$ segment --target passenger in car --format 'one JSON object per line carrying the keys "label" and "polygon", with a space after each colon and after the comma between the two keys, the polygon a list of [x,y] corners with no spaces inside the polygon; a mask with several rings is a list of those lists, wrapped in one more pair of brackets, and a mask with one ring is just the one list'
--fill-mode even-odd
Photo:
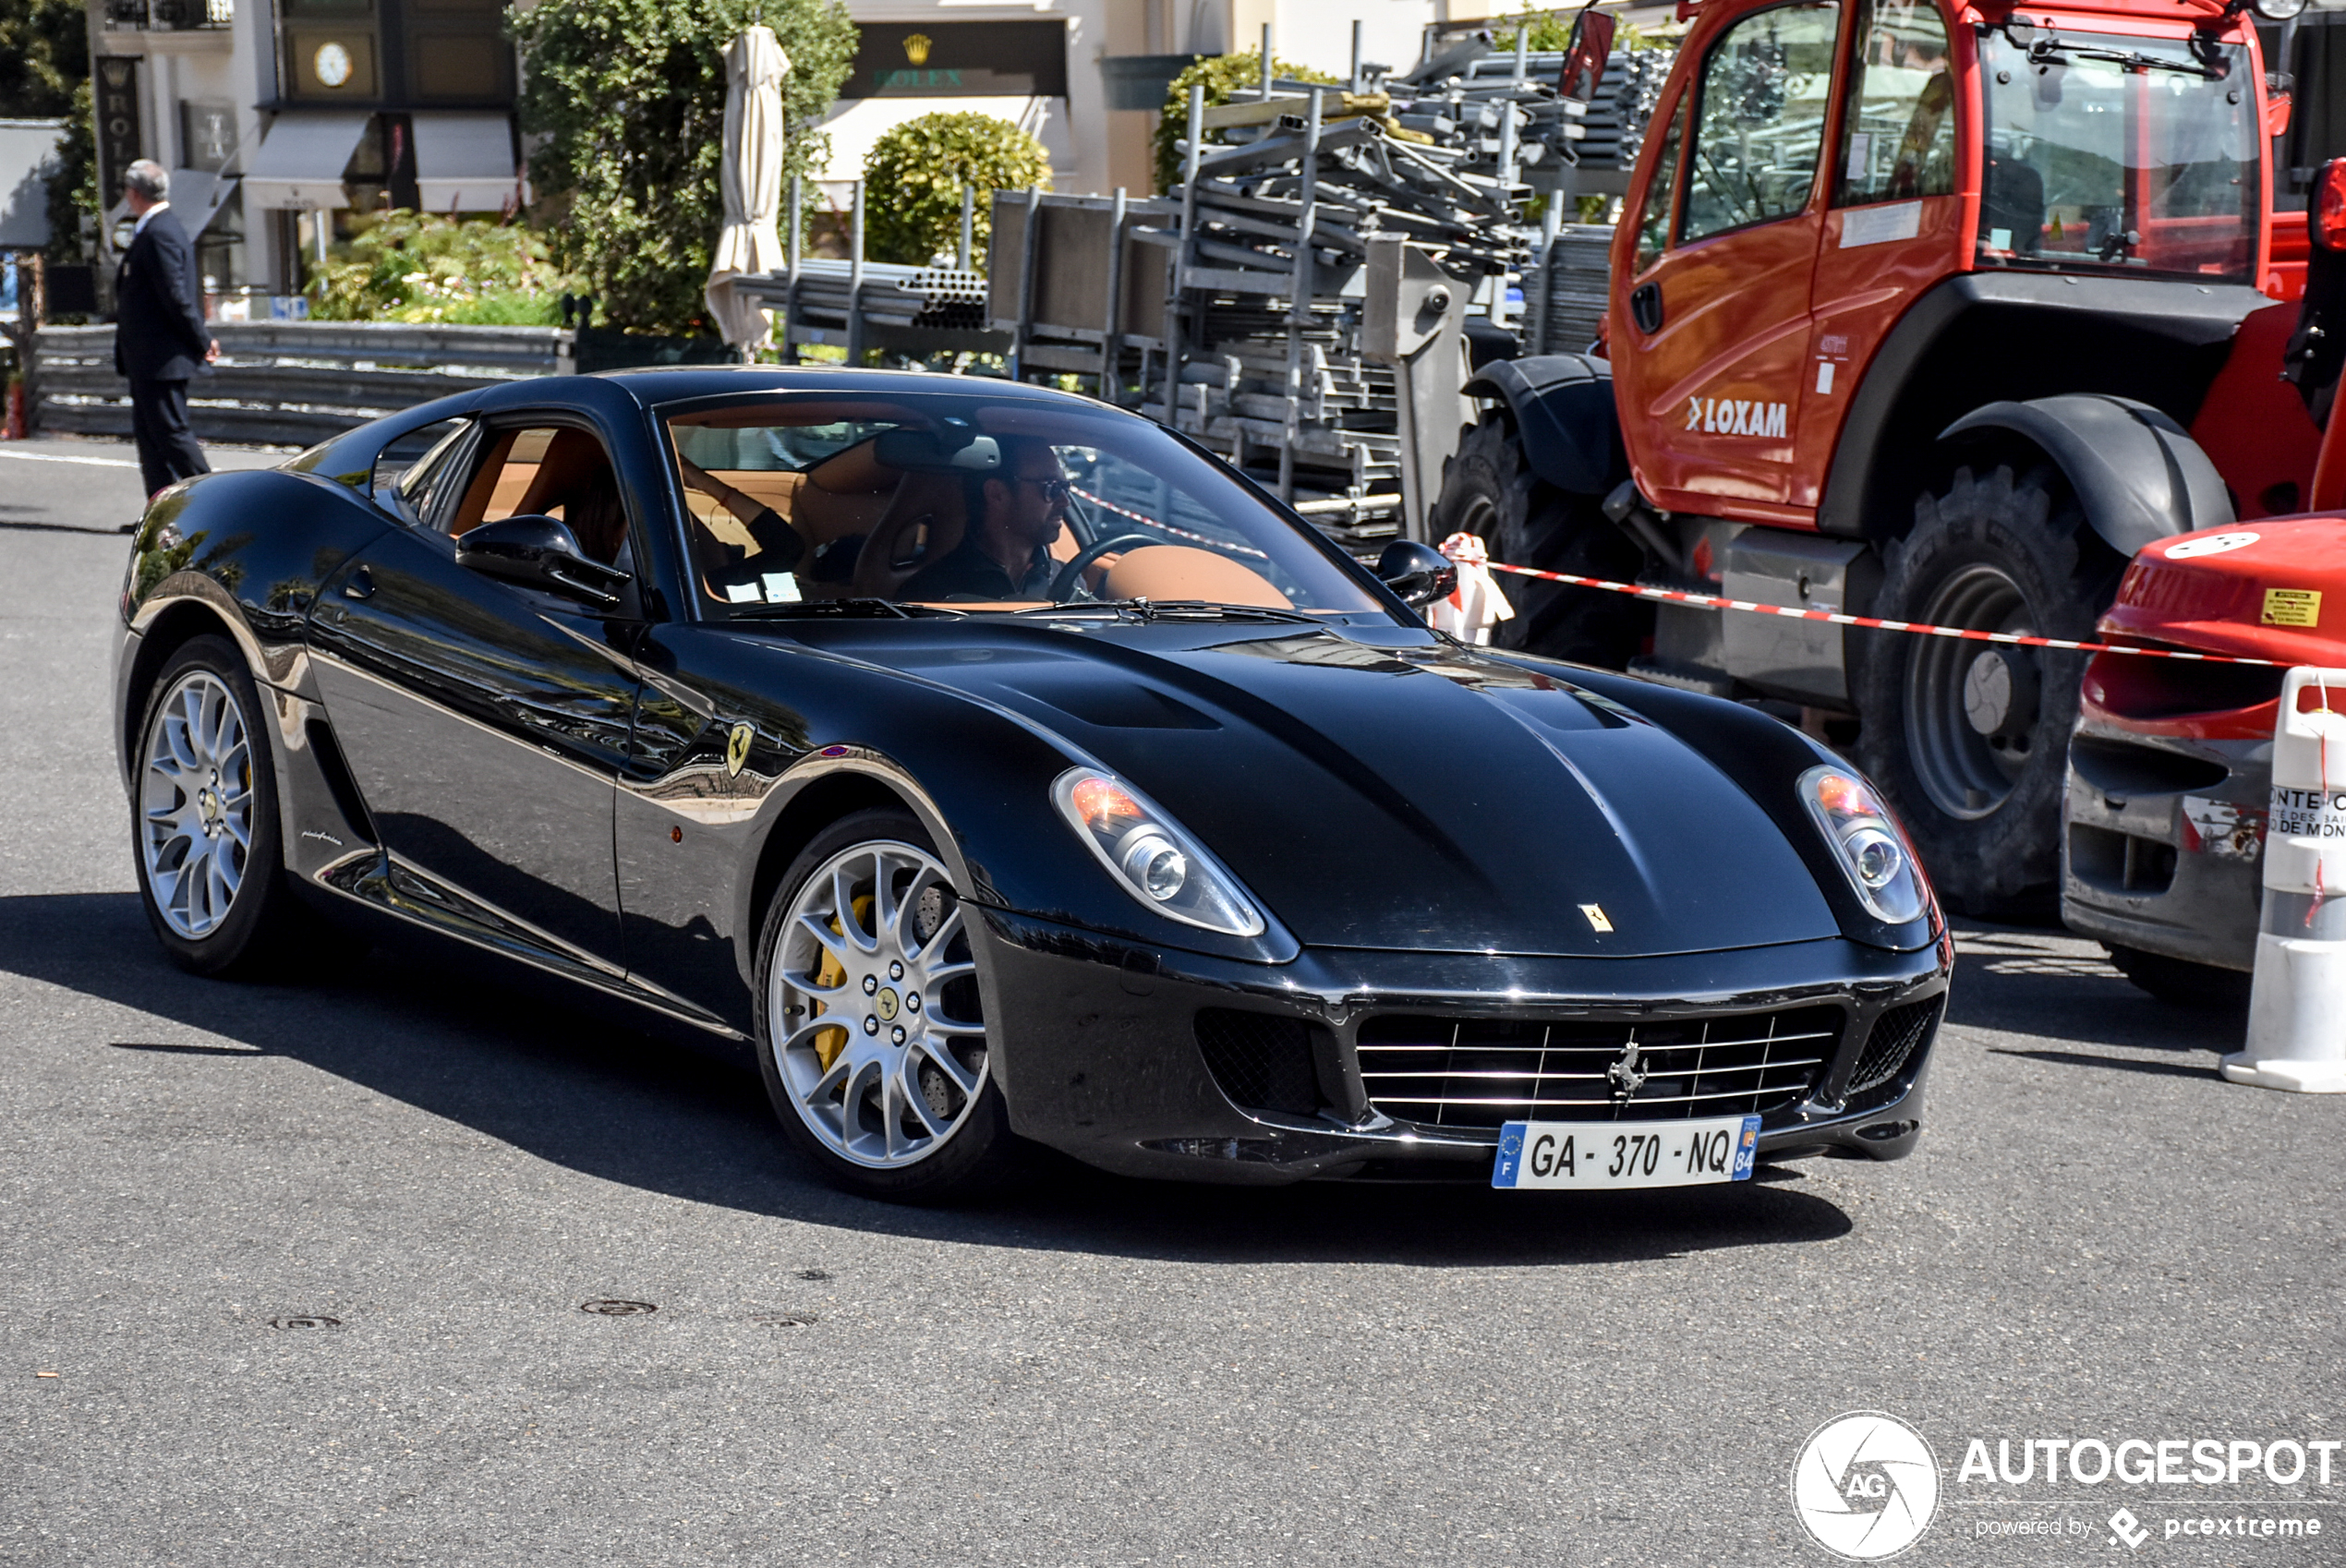
{"label": "passenger in car", "polygon": [[[795,569],[805,553],[805,541],[780,514],[748,494],[680,455],[678,461],[684,484],[708,497],[743,524],[756,545],[755,570],[760,573],[787,573]],[[696,521],[691,534],[697,563],[704,576],[714,583],[740,576],[753,551],[720,537]]]}
{"label": "passenger in car", "polygon": [[977,519],[956,549],[906,580],[898,596],[906,600],[935,602],[957,598],[1000,600],[1046,600],[1059,564],[1048,551],[1066,520],[1071,490],[1064,470],[1051,444],[1031,437],[997,437],[1003,460],[999,472],[980,481],[972,513]]}

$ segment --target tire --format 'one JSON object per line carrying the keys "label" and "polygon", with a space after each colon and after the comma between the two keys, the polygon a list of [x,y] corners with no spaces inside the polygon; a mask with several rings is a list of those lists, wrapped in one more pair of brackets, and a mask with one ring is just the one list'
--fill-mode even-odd
{"label": "tire", "polygon": [[[1437,537],[1461,531],[1483,537],[1492,561],[1619,581],[1634,581],[1642,566],[1642,554],[1602,513],[1601,498],[1568,494],[1542,480],[1530,470],[1512,424],[1495,414],[1471,430],[1445,471],[1443,489],[1432,514]],[[1625,669],[1651,633],[1652,606],[1624,595],[1501,574],[1501,585],[1518,614],[1493,627],[1493,641],[1499,645],[1613,669]]]}
{"label": "tire", "polygon": [[[816,836],[788,870],[762,923],[756,972],[756,1034],[760,1068],[777,1116],[792,1144],[833,1184],[865,1196],[905,1202],[953,1201],[990,1190],[1015,1173],[1020,1153],[994,1074],[970,938],[948,875],[919,823],[901,810],[869,810],[846,816]],[[816,1020],[839,1014],[852,1021],[829,1027]],[[905,909],[905,921],[890,925],[889,908]],[[881,885],[891,890],[885,902],[873,898]],[[842,889],[848,914],[838,916]]]}
{"label": "tire", "polygon": [[151,689],[139,729],[132,797],[133,851],[142,906],[159,940],[175,963],[198,975],[249,977],[276,968],[299,952],[303,912],[284,872],[280,813],[266,707],[236,645],[221,635],[193,637],[172,654]]}
{"label": "tire", "polygon": [[2104,943],[2110,960],[2134,986],[2168,1004],[2207,1010],[2245,1011],[2250,1000],[2252,977],[2249,973],[2158,954],[2141,949]]}
{"label": "tire", "polygon": [[[1945,904],[1975,917],[2044,918],[2055,910],[2066,747],[2075,721],[2085,655],[1872,630],[1856,650],[1853,688],[1860,720],[1858,758],[1900,815]],[[2125,561],[2091,533],[2065,480],[2049,464],[2025,470],[1958,468],[1945,488],[1918,500],[1913,532],[1889,548],[1876,614],[1887,619],[2086,640],[2111,596]]]}

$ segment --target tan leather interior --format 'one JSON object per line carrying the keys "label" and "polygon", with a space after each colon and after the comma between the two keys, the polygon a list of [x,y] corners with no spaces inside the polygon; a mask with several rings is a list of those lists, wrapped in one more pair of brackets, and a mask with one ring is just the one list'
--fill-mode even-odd
{"label": "tan leather interior", "polygon": [[961,543],[968,525],[962,480],[950,475],[906,474],[887,510],[869,533],[857,555],[852,589],[853,597],[897,597],[904,583],[922,569],[949,554]]}
{"label": "tan leather interior", "polygon": [[568,500],[611,463],[599,440],[587,431],[569,428],[537,428],[502,432],[491,444],[451,520],[448,532],[458,537],[483,523],[515,515],[537,513],[562,515]]}
{"label": "tan leather interior", "polygon": [[1293,602],[1260,573],[1216,552],[1190,546],[1154,545],[1132,549],[1117,559],[1103,579],[1102,598],[1145,597],[1155,600],[1195,600],[1288,609]]}
{"label": "tan leather interior", "polygon": [[[562,507],[611,464],[599,439],[584,430],[564,428],[556,430],[510,515],[549,513]],[[500,490],[505,487],[501,475]]]}

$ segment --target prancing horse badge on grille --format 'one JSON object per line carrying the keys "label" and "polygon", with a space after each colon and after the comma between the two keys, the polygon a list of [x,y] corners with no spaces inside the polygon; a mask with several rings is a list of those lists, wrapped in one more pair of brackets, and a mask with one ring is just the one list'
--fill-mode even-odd
{"label": "prancing horse badge on grille", "polygon": [[1626,1100],[1633,1096],[1647,1080],[1649,1075],[1641,1068],[1641,1049],[1633,1037],[1625,1046],[1619,1058],[1608,1067],[1607,1075],[1616,1098]]}

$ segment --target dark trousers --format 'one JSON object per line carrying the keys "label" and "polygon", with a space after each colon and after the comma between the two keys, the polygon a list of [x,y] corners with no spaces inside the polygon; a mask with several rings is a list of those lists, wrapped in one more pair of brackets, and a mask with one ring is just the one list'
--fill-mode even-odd
{"label": "dark trousers", "polygon": [[189,427],[187,409],[187,382],[184,380],[152,380],[134,379],[129,382],[133,432],[148,496],[178,480],[210,471],[209,465]]}

